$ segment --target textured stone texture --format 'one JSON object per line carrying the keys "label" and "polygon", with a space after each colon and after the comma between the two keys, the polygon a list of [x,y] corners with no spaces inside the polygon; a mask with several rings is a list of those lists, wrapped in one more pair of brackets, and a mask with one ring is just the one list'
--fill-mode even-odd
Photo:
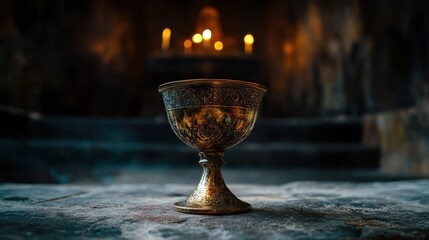
{"label": "textured stone texture", "polygon": [[361,238],[366,239],[429,239],[429,179],[382,183],[378,182],[357,184],[341,182],[324,183],[314,182],[301,182],[272,186],[248,185],[231,185],[231,189],[241,198],[253,205],[254,211],[249,214],[221,216],[188,215],[172,211],[172,203],[181,200],[193,190],[194,186],[188,185],[159,184],[89,185],[21,185],[9,184],[0,186],[0,231],[2,239],[55,239],[76,238],[83,239],[96,238],[119,239],[357,239]]}

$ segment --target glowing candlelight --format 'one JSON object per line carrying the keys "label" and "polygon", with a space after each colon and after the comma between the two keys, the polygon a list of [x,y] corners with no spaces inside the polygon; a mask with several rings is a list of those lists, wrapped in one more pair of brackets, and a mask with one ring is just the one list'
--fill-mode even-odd
{"label": "glowing candlelight", "polygon": [[190,53],[191,53],[192,41],[188,39],[187,38],[184,42],[184,52],[185,54]]}
{"label": "glowing candlelight", "polygon": [[203,45],[206,49],[210,47],[210,40],[212,36],[211,30],[207,29],[205,29],[202,34],[203,41]]}
{"label": "glowing candlelight", "polygon": [[202,34],[203,39],[206,40],[210,40],[212,35],[211,31],[209,29],[205,29]]}
{"label": "glowing candlelight", "polygon": [[223,48],[223,43],[220,41],[216,41],[214,44],[214,49],[218,51],[221,51]]}
{"label": "glowing candlelight", "polygon": [[192,40],[193,42],[197,44],[202,42],[203,38],[201,34],[197,33],[193,35]]}
{"label": "glowing candlelight", "polygon": [[169,49],[171,35],[171,31],[170,28],[165,28],[162,33],[162,50],[164,51]]}
{"label": "glowing candlelight", "polygon": [[244,50],[246,54],[252,54],[253,50],[253,46],[254,40],[253,36],[251,34],[247,34],[246,36],[245,34],[244,41],[245,46]]}

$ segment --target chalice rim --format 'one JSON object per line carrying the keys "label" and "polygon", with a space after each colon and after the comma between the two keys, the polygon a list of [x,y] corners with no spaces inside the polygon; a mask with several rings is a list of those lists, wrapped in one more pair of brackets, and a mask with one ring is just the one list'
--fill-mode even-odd
{"label": "chalice rim", "polygon": [[195,86],[205,86],[236,87],[243,88],[241,87],[256,89],[261,91],[265,94],[267,92],[267,88],[260,84],[253,82],[231,79],[186,79],[182,80],[178,80],[161,84],[158,88],[158,92],[162,92],[169,89],[184,87]]}

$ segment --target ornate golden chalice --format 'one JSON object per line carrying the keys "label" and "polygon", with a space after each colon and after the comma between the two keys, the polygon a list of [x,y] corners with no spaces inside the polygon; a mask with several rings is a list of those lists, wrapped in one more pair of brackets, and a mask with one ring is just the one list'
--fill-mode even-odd
{"label": "ornate golden chalice", "polygon": [[212,215],[242,213],[251,211],[251,205],[238,199],[228,188],[224,182],[221,171],[221,167],[224,163],[224,151],[241,142],[250,134],[255,122],[262,99],[267,90],[264,86],[254,83],[236,80],[218,79],[193,79],[170,82],[159,86],[159,91],[162,96],[170,124],[177,136],[186,144],[200,151],[200,164],[204,170],[202,177],[198,186],[194,191],[185,201],[174,203],[175,210],[180,212],[198,214],[214,214]]}

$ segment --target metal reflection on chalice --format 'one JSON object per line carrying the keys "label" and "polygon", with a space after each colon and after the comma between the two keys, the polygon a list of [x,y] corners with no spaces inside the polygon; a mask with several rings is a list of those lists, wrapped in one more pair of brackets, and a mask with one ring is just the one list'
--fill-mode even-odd
{"label": "metal reflection on chalice", "polygon": [[263,97],[267,90],[264,86],[254,83],[236,80],[218,79],[194,79],[169,82],[158,87],[162,96],[170,124],[176,135],[186,144],[200,151],[200,159],[199,164],[203,167],[204,171],[199,184],[192,194],[185,201],[174,203],[175,211],[196,214],[214,214],[212,215],[242,213],[251,211],[251,205],[238,199],[228,188],[224,182],[221,171],[221,167],[224,163],[224,151],[241,142],[250,134],[255,123]]}

